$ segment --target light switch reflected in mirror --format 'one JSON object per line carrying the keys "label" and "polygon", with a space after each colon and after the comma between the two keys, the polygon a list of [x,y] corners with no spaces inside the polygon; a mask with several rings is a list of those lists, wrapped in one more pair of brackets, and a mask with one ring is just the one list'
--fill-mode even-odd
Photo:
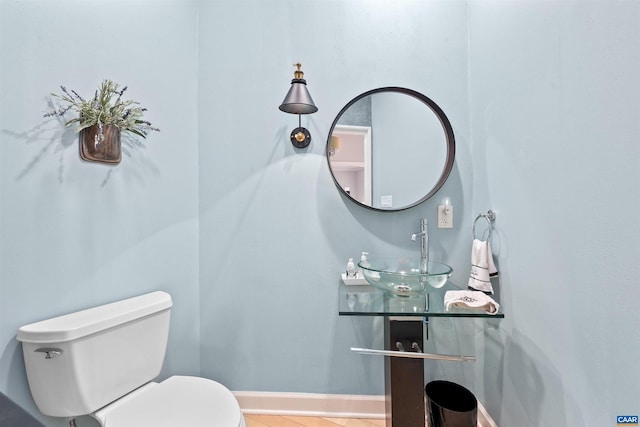
{"label": "light switch reflected in mirror", "polygon": [[423,202],[435,194],[446,180],[453,166],[455,155],[455,142],[451,124],[442,110],[429,98],[413,90],[395,87],[388,87],[368,91],[351,100],[339,113],[332,124],[327,143],[327,159],[335,184],[341,192],[356,203],[371,209],[385,211],[396,211],[406,209]]}

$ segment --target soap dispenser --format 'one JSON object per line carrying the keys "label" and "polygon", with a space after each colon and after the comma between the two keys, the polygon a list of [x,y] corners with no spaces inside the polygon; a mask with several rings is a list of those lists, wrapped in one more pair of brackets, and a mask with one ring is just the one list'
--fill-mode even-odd
{"label": "soap dispenser", "polygon": [[366,268],[370,267],[370,263],[367,260],[367,258],[368,252],[362,252],[360,260],[358,271],[361,277],[364,277],[364,275],[363,271],[361,267],[366,267]]}

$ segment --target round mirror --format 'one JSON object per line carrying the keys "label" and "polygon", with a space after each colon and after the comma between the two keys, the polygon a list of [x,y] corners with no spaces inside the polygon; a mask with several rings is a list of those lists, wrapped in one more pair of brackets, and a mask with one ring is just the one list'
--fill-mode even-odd
{"label": "round mirror", "polygon": [[365,92],[352,100],[339,112],[330,129],[326,150],[328,164],[334,181],[339,190],[357,204],[374,210],[395,211],[406,209],[421,203],[433,196],[444,183],[452,169],[455,156],[455,142],[452,127],[444,112],[429,98],[413,90],[396,87],[386,87]]}

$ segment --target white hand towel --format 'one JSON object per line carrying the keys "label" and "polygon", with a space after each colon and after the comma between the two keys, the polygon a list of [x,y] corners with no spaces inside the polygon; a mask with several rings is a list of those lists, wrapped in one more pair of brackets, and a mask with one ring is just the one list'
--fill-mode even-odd
{"label": "white hand towel", "polygon": [[471,271],[468,283],[468,287],[474,290],[478,290],[486,293],[493,294],[493,289],[490,280],[491,277],[496,277],[498,273],[494,263],[489,241],[481,241],[475,238],[472,245],[471,264]]}
{"label": "white hand towel", "polygon": [[455,307],[471,309],[484,311],[490,314],[496,314],[499,309],[499,304],[494,300],[483,292],[479,291],[460,290],[450,291],[445,292],[444,301],[446,311],[450,311],[451,308]]}

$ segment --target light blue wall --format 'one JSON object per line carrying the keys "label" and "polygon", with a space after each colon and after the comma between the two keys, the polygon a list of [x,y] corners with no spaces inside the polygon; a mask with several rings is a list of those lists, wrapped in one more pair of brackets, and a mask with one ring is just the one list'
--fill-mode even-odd
{"label": "light blue wall", "polygon": [[496,244],[502,276],[502,297],[507,316],[497,329],[488,328],[484,340],[486,347],[482,387],[478,390],[500,426],[615,426],[615,415],[640,414],[640,316],[636,305],[640,272],[640,222],[637,217],[640,206],[640,79],[640,3],[632,1],[470,1],[469,5],[470,61],[470,108],[473,139],[474,205],[478,211],[491,207],[498,211]]}
{"label": "light blue wall", "polygon": [[[234,390],[382,394],[381,361],[349,353],[350,346],[380,346],[380,319],[340,318],[337,314],[337,278],[346,261],[363,250],[375,253],[418,253],[409,237],[423,216],[435,224],[437,203],[450,196],[455,214],[453,231],[432,228],[431,257],[454,266],[453,280],[464,285],[468,270],[472,218],[492,207],[498,213],[494,246],[501,275],[499,286],[506,317],[503,321],[433,321],[427,350],[476,354],[477,364],[427,363],[427,378],[449,378],[471,387],[502,426],[597,426],[613,424],[616,414],[639,413],[640,317],[634,304],[640,231],[633,211],[639,207],[639,133],[640,5],[634,2],[520,1],[324,1],[320,0],[136,1],[0,1],[0,389],[34,414],[15,331],[21,324],[159,288],[171,292],[175,303],[165,376],[175,373],[197,374],[218,379]],[[448,114],[457,140],[456,164],[446,184],[433,200],[401,213],[379,213],[353,206],[336,191],[324,159],[324,145],[331,122],[343,105],[362,91],[392,85],[409,87],[430,96]],[[128,147],[121,166],[112,167],[79,162],[75,137],[43,117],[46,95],[63,83],[85,94],[105,77],[128,85],[130,95],[149,108],[149,119],[163,129],[138,148]],[[295,61],[300,61],[319,112],[302,119],[314,138],[308,149],[296,151],[287,139],[298,118],[276,109],[288,88]],[[46,419],[48,425],[63,426],[63,422]]]}
{"label": "light blue wall", "polygon": [[[396,252],[419,253],[418,245],[409,238],[419,227],[419,218],[426,216],[435,224],[436,199],[406,212],[392,214],[365,210],[343,199],[332,182],[324,155],[327,132],[339,110],[359,93],[381,86],[405,86],[428,94],[448,112],[460,141],[458,166],[441,194],[451,196],[462,219],[472,216],[462,200],[463,187],[470,185],[468,144],[466,3],[462,2],[314,1],[256,1],[202,2],[200,12],[199,66],[200,74],[200,275],[201,359],[203,375],[218,378],[235,390],[370,394],[383,394],[382,360],[351,354],[351,346],[382,346],[380,319],[340,318],[337,313],[337,289],[339,277],[349,257],[358,258],[361,251],[386,254]],[[277,107],[287,92],[296,61],[302,62],[309,90],[320,111],[301,120],[313,135],[310,147],[297,152],[288,141],[290,131],[297,126],[298,117],[282,113]],[[432,259],[451,262],[460,270],[456,278],[465,277],[468,264],[469,221],[462,221],[466,233],[433,230]]]}
{"label": "light blue wall", "polygon": [[[197,29],[197,5],[183,1],[22,1],[0,0],[0,390],[37,415],[27,388],[21,349],[14,337],[18,326],[75,310],[159,289],[167,290],[174,298],[172,329],[165,372],[199,372],[198,262]],[[122,163],[116,167],[84,163],[79,160],[76,136],[55,121],[41,117],[47,110],[46,96],[63,84],[89,97],[105,77],[129,86],[128,95],[149,109],[147,118],[162,129],[139,148],[126,143]],[[46,419],[47,425],[68,425],[62,420]]]}

